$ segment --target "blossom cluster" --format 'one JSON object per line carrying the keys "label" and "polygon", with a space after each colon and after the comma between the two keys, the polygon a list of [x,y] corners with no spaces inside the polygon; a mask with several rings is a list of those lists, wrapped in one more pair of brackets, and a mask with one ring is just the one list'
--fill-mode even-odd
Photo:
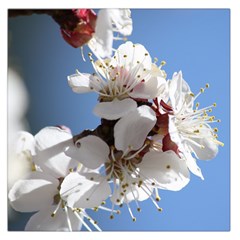
{"label": "blossom cluster", "polygon": [[[210,123],[221,122],[210,114],[216,103],[201,109],[196,99],[209,87],[209,83],[196,94],[192,92],[181,71],[174,73],[171,79],[167,79],[167,74],[163,69],[164,61],[159,65],[151,58],[150,54],[143,45],[128,41],[119,46],[112,57],[102,57],[94,51],[88,55],[95,72],[91,74],[78,71],[68,77],[68,84],[75,93],[97,92],[98,102],[92,112],[101,119],[101,123],[95,130],[86,130],[77,135],[73,136],[70,129],[64,126],[47,127],[42,129],[34,136],[27,132],[20,132],[18,140],[18,155],[28,160],[32,171],[24,178],[16,182],[9,191],[9,198],[11,206],[16,210],[22,212],[37,212],[31,217],[26,226],[26,230],[42,230],[75,231],[80,230],[83,224],[90,232],[92,228],[100,230],[96,221],[92,219],[86,211],[88,209],[109,211],[110,218],[119,213],[122,206],[126,205],[132,220],[136,221],[134,210],[141,211],[141,202],[149,198],[159,212],[163,209],[159,206],[160,196],[160,190],[178,191],[185,187],[190,181],[190,173],[204,179],[201,169],[197,164],[197,160],[208,160],[214,158],[218,152],[218,146],[224,144],[218,140],[217,128],[212,128]],[[129,31],[130,21],[123,13],[122,22],[127,21],[127,25],[122,23],[121,32]],[[105,202],[108,198],[112,202],[112,208],[105,207]],[[115,21],[116,26],[122,21]]]}

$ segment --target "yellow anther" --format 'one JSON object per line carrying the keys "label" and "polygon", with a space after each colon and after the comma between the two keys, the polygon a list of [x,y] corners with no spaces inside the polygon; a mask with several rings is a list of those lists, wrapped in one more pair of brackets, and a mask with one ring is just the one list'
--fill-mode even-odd
{"label": "yellow anther", "polygon": [[114,215],[110,215],[110,219],[114,219]]}
{"label": "yellow anther", "polygon": [[212,111],[211,107],[208,111],[208,112],[212,112]]}
{"label": "yellow anther", "polygon": [[160,197],[158,195],[156,198],[156,201],[160,201]]}
{"label": "yellow anther", "polygon": [[154,57],[154,63],[158,62],[158,58]]}
{"label": "yellow anther", "polygon": [[164,61],[161,61],[161,66],[162,66],[166,65],[166,61],[162,60]]}
{"label": "yellow anther", "polygon": [[54,217],[55,215],[55,213],[53,213],[52,212],[51,217]]}
{"label": "yellow anther", "polygon": [[71,168],[70,167],[69,172],[73,172],[73,168]]}
{"label": "yellow anther", "polygon": [[215,103],[213,103],[213,106],[216,107],[218,105]]}
{"label": "yellow anther", "polygon": [[137,77],[140,78],[142,76],[138,75]]}
{"label": "yellow anther", "polygon": [[127,55],[123,55],[124,58],[127,58]]}
{"label": "yellow anther", "polygon": [[200,132],[198,128],[197,130],[194,130],[194,133],[199,133]]}
{"label": "yellow anther", "polygon": [[194,97],[195,96],[194,93],[193,94],[191,91],[190,96]]}
{"label": "yellow anther", "polygon": [[158,208],[158,211],[161,212],[162,212],[163,209],[162,208]]}
{"label": "yellow anther", "polygon": [[89,52],[88,55],[90,58],[92,55],[92,53]]}
{"label": "yellow anther", "polygon": [[140,212],[141,212],[141,208],[137,208],[137,211]]}
{"label": "yellow anther", "polygon": [[136,217],[132,218],[133,222],[136,222],[136,218],[134,218]]}
{"label": "yellow anther", "polygon": [[166,168],[169,169],[170,169],[170,165],[167,165]]}
{"label": "yellow anther", "polygon": [[133,47],[135,47],[135,44],[133,44]]}
{"label": "yellow anther", "polygon": [[218,132],[218,128],[214,128],[214,130],[213,128],[214,132]]}
{"label": "yellow anther", "polygon": [[119,210],[117,210],[116,213],[119,214],[122,212]]}
{"label": "yellow anther", "polygon": [[208,83],[204,86],[207,88],[211,87],[210,86]]}
{"label": "yellow anther", "polygon": [[145,56],[148,56],[150,54],[146,53],[145,52]]}
{"label": "yellow anther", "polygon": [[204,88],[201,88],[200,91],[202,94],[204,92]]}
{"label": "yellow anther", "polygon": [[36,171],[36,167],[34,163],[32,163],[31,166],[31,171],[34,172]]}
{"label": "yellow anther", "polygon": [[218,118],[217,122],[221,122],[220,118],[219,120]]}
{"label": "yellow anther", "polygon": [[198,101],[196,104],[196,107],[199,107],[200,103]]}
{"label": "yellow anther", "polygon": [[98,211],[98,207],[94,207],[93,209],[96,213]]}

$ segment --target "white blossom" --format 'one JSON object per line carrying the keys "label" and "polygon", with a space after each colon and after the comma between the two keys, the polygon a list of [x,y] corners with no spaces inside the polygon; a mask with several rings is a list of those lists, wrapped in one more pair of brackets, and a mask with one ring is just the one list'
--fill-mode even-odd
{"label": "white blossom", "polygon": [[96,92],[99,94],[99,102],[94,109],[94,113],[99,117],[111,120],[119,119],[121,117],[127,114],[138,107],[135,100],[140,100],[144,101],[155,98],[164,93],[166,82],[163,71],[160,69],[153,63],[149,54],[145,47],[139,44],[134,44],[131,41],[121,45],[117,50],[114,56],[110,59],[94,61],[90,56],[90,58],[96,73],[92,74],[82,73],[78,72],[68,77],[68,82],[73,91],[77,93]]}
{"label": "white blossom", "polygon": [[[194,110],[194,102],[200,94],[204,92],[205,88],[202,88],[196,96],[191,92],[190,88],[183,78],[181,71],[178,73],[174,73],[172,79],[168,81],[169,100],[170,110],[164,110],[169,112],[168,119],[168,128],[169,135],[163,139],[164,148],[168,149],[175,148],[175,152],[181,157],[186,160],[186,163],[191,172],[192,172],[203,179],[203,177],[200,168],[196,165],[196,160],[192,155],[193,153],[197,159],[206,160],[214,158],[218,152],[218,145],[224,145],[219,141],[217,139],[216,128],[212,129],[209,124],[220,120],[215,120],[215,117],[208,115],[216,105],[215,103],[210,106],[200,109],[199,108],[199,103],[196,103],[196,107]],[[210,84],[206,84],[206,88],[208,88]]]}
{"label": "white blossom", "polygon": [[[80,203],[74,207],[70,200],[66,201],[62,198],[70,195],[70,192],[65,190],[74,188],[79,192],[78,196],[71,195],[71,200],[76,198],[79,202],[79,195],[94,192],[98,183],[87,179],[84,175],[89,174],[85,167],[82,169],[78,162],[66,156],[63,152],[72,140],[72,136],[70,132],[56,127],[46,127],[33,137],[32,135],[31,147],[26,149],[35,149],[28,155],[34,159],[34,163],[39,165],[24,178],[17,181],[10,190],[8,195],[11,206],[17,211],[22,212],[37,212],[29,220],[25,228],[26,231],[78,231],[83,224],[87,229],[91,231],[91,229],[84,219],[85,218],[89,219],[91,224],[98,230],[102,230],[97,225],[95,221],[89,217],[85,210],[85,205]],[[102,193],[103,199],[92,202],[91,208],[96,207],[102,203],[109,194],[106,190]],[[71,182],[73,176],[78,176],[77,182]]]}
{"label": "white blossom", "polygon": [[[143,201],[150,197],[159,210],[160,209],[157,204],[155,199],[151,195],[155,189],[158,197],[157,189],[179,190],[185,186],[189,180],[189,173],[184,161],[180,161],[176,154],[171,151],[167,153],[153,152],[146,153],[143,158],[140,153],[147,149],[150,143],[147,136],[156,123],[156,117],[154,111],[149,107],[145,105],[140,107],[121,118],[114,127],[114,146],[108,146],[103,140],[96,136],[89,136],[81,138],[73,145],[66,150],[66,154],[72,158],[78,161],[88,168],[96,169],[100,169],[101,175],[97,174],[92,178],[96,181],[99,181],[99,187],[98,192],[104,192],[106,187],[106,180],[113,182],[113,194],[110,196],[114,206],[115,204],[119,205],[125,202],[134,221],[135,218],[129,205],[130,201],[135,201],[138,207],[138,201]],[[86,203],[97,200],[98,194],[93,193]]]}

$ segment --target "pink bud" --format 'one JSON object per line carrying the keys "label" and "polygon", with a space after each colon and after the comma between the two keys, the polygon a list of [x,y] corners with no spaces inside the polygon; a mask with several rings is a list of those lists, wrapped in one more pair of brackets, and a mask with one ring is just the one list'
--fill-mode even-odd
{"label": "pink bud", "polygon": [[79,20],[75,28],[72,30],[67,29],[62,27],[61,30],[62,35],[65,41],[69,43],[72,46],[76,48],[80,47],[87,43],[92,37],[92,36],[95,31],[96,21],[97,17],[94,11],[90,9],[73,9],[72,11],[73,13]]}

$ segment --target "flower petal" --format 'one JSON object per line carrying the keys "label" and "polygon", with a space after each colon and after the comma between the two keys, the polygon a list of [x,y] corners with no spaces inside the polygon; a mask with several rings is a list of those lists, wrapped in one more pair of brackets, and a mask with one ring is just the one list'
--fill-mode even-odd
{"label": "flower petal", "polygon": [[92,51],[100,57],[104,58],[106,57],[110,57],[112,54],[113,34],[112,24],[111,19],[109,15],[109,13],[107,9],[100,9],[98,13],[94,37],[90,40],[88,45]]}
{"label": "flower petal", "polygon": [[30,151],[32,155],[35,154],[35,140],[32,134],[29,133],[24,131],[20,131],[19,133],[18,131],[16,146],[16,153],[18,154],[22,152],[23,151]]}
{"label": "flower petal", "polygon": [[168,190],[176,191],[180,190],[188,184],[190,176],[187,166],[185,161],[180,159],[173,151],[169,151],[167,152],[148,152],[144,157],[142,161],[138,166],[140,170],[140,174],[151,181],[155,183],[157,187]]}
{"label": "flower petal", "polygon": [[[87,174],[87,177],[80,174],[76,172],[72,172],[66,177],[61,185],[60,194],[62,198],[66,201],[69,207],[78,208],[90,208],[99,206],[110,194],[111,190],[106,178],[95,173],[91,173]],[[88,180],[92,178],[94,180]]]}
{"label": "flower petal", "polygon": [[78,73],[68,76],[68,83],[71,88],[72,88],[73,92],[79,93],[83,93],[90,92],[92,91],[90,87],[90,76],[92,75],[85,73]]}
{"label": "flower petal", "polygon": [[124,188],[124,196],[122,193],[122,189],[119,187],[114,191],[111,197],[111,201],[115,204],[118,205],[122,203],[129,203],[136,200],[139,201],[143,201],[149,198],[151,195],[153,191],[153,189],[151,186],[145,187],[142,185],[143,186],[139,186],[136,184],[129,183],[127,187]]}
{"label": "flower petal", "polygon": [[184,152],[184,158],[185,156],[187,166],[190,171],[194,174],[199,177],[203,180],[204,180],[204,178],[202,174],[201,170],[198,166],[196,162],[196,159],[193,158],[191,154],[192,153]]}
{"label": "flower petal", "polygon": [[72,143],[65,152],[66,155],[78,161],[84,165],[86,167],[91,169],[95,169],[99,167],[103,164],[108,160],[109,150],[109,148],[107,144],[102,140],[98,137],[90,135],[89,136],[79,139],[75,145]]}
{"label": "flower petal", "polygon": [[144,82],[140,82],[133,90],[133,91],[129,93],[130,96],[134,98],[151,99],[153,99],[160,96],[162,91],[166,88],[164,88],[166,81],[164,78],[160,77],[151,77],[148,81]]}
{"label": "flower petal", "polygon": [[93,111],[95,115],[99,116],[98,117],[110,120],[115,120],[120,118],[137,108],[137,103],[133,100],[129,98],[124,99],[122,100],[118,100],[116,97],[113,101],[109,102],[102,102],[97,104]]}
{"label": "flower petal", "polygon": [[218,151],[218,146],[214,141],[212,137],[208,137],[204,138],[195,139],[193,140],[199,144],[197,145],[193,144],[192,142],[188,142],[187,138],[186,140],[188,143],[192,148],[194,152],[194,153],[198,159],[204,160],[208,160],[212,159],[217,155]]}
{"label": "flower petal", "polygon": [[130,35],[132,32],[132,26],[131,11],[128,9],[106,9],[108,12],[111,18],[116,27],[116,31],[117,31],[123,35],[126,36]]}
{"label": "flower petal", "polygon": [[128,41],[127,42],[119,46],[112,60],[111,64],[114,66],[118,65],[119,66],[124,66],[124,68],[128,70],[132,69],[140,64],[141,67],[146,69],[147,70],[151,70],[152,66],[152,61],[149,53],[142,44],[133,44],[132,42]]}
{"label": "flower petal", "polygon": [[[32,216],[27,223],[25,229],[25,231],[69,231],[69,230],[66,213],[63,209],[60,208],[53,217],[51,215],[54,211],[56,208],[56,206],[52,206],[42,210]],[[71,225],[72,231],[78,231],[80,230],[82,225],[81,220],[80,220],[74,215],[73,211],[68,208],[68,214]]]}
{"label": "flower petal", "polygon": [[74,168],[79,164],[76,161],[72,160],[64,154],[65,148],[69,146],[73,141],[72,136],[69,132],[58,127],[45,127],[40,132],[35,135],[36,145],[36,150],[37,154],[34,158],[34,162],[41,167],[42,170],[52,175],[57,178],[65,176],[69,171],[69,169]]}
{"label": "flower petal", "polygon": [[58,192],[57,188],[59,183],[58,180],[41,172],[33,172],[25,179],[17,181],[10,190],[8,195],[10,202],[11,206],[17,211],[24,212],[32,212],[40,210],[46,208],[46,206],[50,206],[53,202],[53,198]]}
{"label": "flower petal", "polygon": [[134,111],[133,111],[126,115],[117,122],[114,128],[114,133],[115,145],[118,150],[126,151],[131,145],[131,150],[137,150],[142,147],[143,144],[148,134],[156,123],[156,117],[154,111],[149,107],[145,105],[139,107]]}
{"label": "flower petal", "polygon": [[184,110],[189,111],[191,111],[193,106],[193,99],[190,94],[191,92],[190,88],[186,81],[183,79],[181,70],[177,74],[176,71],[173,75],[172,80],[168,82],[169,84],[169,95],[174,112],[178,113],[182,108],[184,104],[185,106]]}

